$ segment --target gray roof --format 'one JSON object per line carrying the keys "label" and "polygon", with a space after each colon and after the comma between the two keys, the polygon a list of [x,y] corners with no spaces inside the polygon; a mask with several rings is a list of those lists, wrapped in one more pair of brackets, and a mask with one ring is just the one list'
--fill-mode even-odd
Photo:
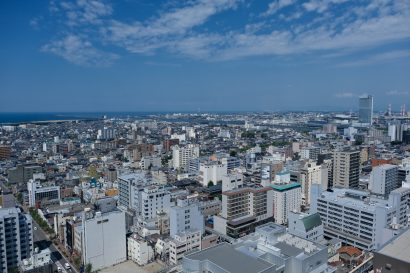
{"label": "gray roof", "polygon": [[395,237],[387,243],[378,251],[377,252],[384,255],[400,260],[410,263],[410,226],[406,231]]}
{"label": "gray roof", "polygon": [[240,252],[236,250],[231,245],[224,243],[204,250],[199,252],[194,253],[186,256],[185,258],[192,260],[208,261],[231,273],[254,273],[261,272],[265,270],[274,266],[274,265],[266,261],[249,256]]}

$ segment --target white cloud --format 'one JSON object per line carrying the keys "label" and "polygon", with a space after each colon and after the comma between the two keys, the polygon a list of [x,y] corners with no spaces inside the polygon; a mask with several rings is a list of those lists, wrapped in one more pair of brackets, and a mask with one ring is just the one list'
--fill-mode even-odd
{"label": "white cloud", "polygon": [[275,1],[270,3],[268,6],[268,10],[264,13],[261,15],[266,16],[272,15],[276,13],[281,9],[294,4],[297,1],[293,0],[275,0]]}
{"label": "white cloud", "polygon": [[359,60],[348,62],[346,62],[339,64],[339,66],[346,67],[363,66],[368,65],[372,65],[378,63],[383,63],[400,59],[410,58],[410,50],[395,50],[395,51],[379,53]]}
{"label": "white cloud", "polygon": [[351,92],[341,92],[343,93],[339,93],[335,94],[335,97],[338,98],[350,98],[357,97],[357,94],[355,94]]}
{"label": "white cloud", "polygon": [[410,92],[404,91],[391,90],[391,91],[386,92],[386,95],[391,96],[406,96],[410,95]]}
{"label": "white cloud", "polygon": [[[137,54],[155,54],[159,49],[197,59],[203,59],[215,61],[236,59],[254,56],[303,54],[317,52],[328,55],[335,54],[347,54],[410,38],[410,3],[405,0],[399,0],[386,4],[383,0],[372,1],[367,5],[350,7],[348,12],[336,14],[332,13],[332,7],[348,1],[346,0],[311,0],[302,4],[294,0],[278,0],[270,3],[264,15],[277,14],[274,18],[288,21],[288,26],[284,29],[271,22],[272,18],[258,17],[259,21],[245,22],[242,27],[209,30],[202,27],[215,15],[236,8],[242,0],[191,0],[178,7],[169,8],[146,20],[122,21],[112,17],[113,11],[112,6],[99,0],[79,0],[75,2],[53,2],[52,12],[62,12],[70,32],[77,31],[78,35],[85,34],[95,46],[101,44],[118,47]],[[398,54],[408,54],[402,51],[381,56],[372,56],[367,60],[358,60],[355,66],[361,63],[399,58]],[[292,5],[296,8],[287,17],[280,13],[281,9]],[[311,11],[316,12],[309,21],[294,20]],[[102,53],[94,46],[87,51],[95,56]],[[65,56],[56,49],[57,55]]]}
{"label": "white cloud", "polygon": [[43,46],[42,50],[46,52],[52,53],[61,57],[68,61],[78,65],[89,66],[107,66],[111,65],[114,60],[119,57],[115,54],[104,52],[93,47],[93,45],[89,42],[76,35],[68,35],[63,38],[59,40],[55,40]]}

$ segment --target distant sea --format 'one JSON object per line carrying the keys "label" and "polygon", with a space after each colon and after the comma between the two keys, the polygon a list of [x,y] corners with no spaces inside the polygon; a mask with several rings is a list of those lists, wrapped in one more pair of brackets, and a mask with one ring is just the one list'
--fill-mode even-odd
{"label": "distant sea", "polygon": [[82,120],[102,118],[103,116],[112,117],[142,117],[147,116],[155,113],[133,113],[129,112],[107,113],[94,113],[90,112],[84,113],[37,113],[0,113],[0,124],[15,124],[27,122],[47,121],[64,120],[76,120],[74,119]]}

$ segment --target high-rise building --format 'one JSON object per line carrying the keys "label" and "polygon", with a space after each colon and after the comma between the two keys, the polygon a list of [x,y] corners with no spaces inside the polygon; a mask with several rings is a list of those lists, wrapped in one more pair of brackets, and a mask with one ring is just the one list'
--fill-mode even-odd
{"label": "high-rise building", "polygon": [[398,177],[398,171],[399,167],[395,165],[386,164],[375,167],[372,171],[370,177],[369,185],[369,189],[372,193],[387,196],[389,195],[391,191],[399,187],[399,185],[397,181]]}
{"label": "high-rise building", "polygon": [[173,156],[172,160],[174,169],[187,169],[189,160],[192,159],[199,157],[199,146],[194,144],[189,144],[185,146],[182,146],[176,145],[172,147]]}
{"label": "high-rise building", "polygon": [[94,271],[111,266],[122,262],[127,259],[126,240],[126,236],[125,213],[115,208],[111,211],[104,212],[98,211],[84,211],[82,219],[82,253],[84,265],[90,263]]}
{"label": "high-rise building", "polygon": [[17,165],[16,167],[8,169],[7,171],[9,183],[14,184],[19,183],[17,184],[22,184],[26,183],[31,179],[32,179],[34,174],[38,173],[42,173],[42,168],[41,166],[31,165]]}
{"label": "high-rise building", "polygon": [[372,125],[373,111],[373,97],[369,95],[368,96],[364,96],[359,98],[359,123],[362,123]]}
{"label": "high-rise building", "polygon": [[288,214],[292,211],[301,212],[302,198],[301,199],[302,193],[301,186],[299,183],[291,182],[289,183],[277,184],[273,184],[270,186],[273,190],[273,195],[274,217],[275,223],[280,224],[287,224],[288,218]]}
{"label": "high-rise building", "polygon": [[335,151],[333,157],[333,187],[354,188],[358,188],[359,184],[360,162],[360,150],[355,150],[346,149],[344,150]]}
{"label": "high-rise building", "polygon": [[32,218],[28,215],[23,213],[19,208],[13,207],[15,208],[8,208],[0,209],[0,273],[12,272],[13,269],[17,269],[19,264],[23,259],[27,259],[32,256],[33,252]]}

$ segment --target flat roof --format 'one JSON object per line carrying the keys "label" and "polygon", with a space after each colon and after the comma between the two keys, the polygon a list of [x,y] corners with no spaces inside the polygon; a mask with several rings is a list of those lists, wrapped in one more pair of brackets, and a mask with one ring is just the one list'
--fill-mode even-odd
{"label": "flat roof", "polygon": [[285,191],[295,188],[301,187],[300,183],[292,182],[291,183],[283,184],[271,184],[270,187],[272,187],[274,190],[282,192]]}
{"label": "flat roof", "polygon": [[401,260],[410,263],[410,226],[406,231],[395,237],[387,243],[378,251],[376,252],[399,260]]}
{"label": "flat roof", "polygon": [[275,265],[266,261],[249,256],[241,252],[234,249],[231,245],[224,243],[186,256],[185,258],[192,260],[208,261],[229,272],[234,273],[254,273],[261,272],[268,269],[273,267]]}

